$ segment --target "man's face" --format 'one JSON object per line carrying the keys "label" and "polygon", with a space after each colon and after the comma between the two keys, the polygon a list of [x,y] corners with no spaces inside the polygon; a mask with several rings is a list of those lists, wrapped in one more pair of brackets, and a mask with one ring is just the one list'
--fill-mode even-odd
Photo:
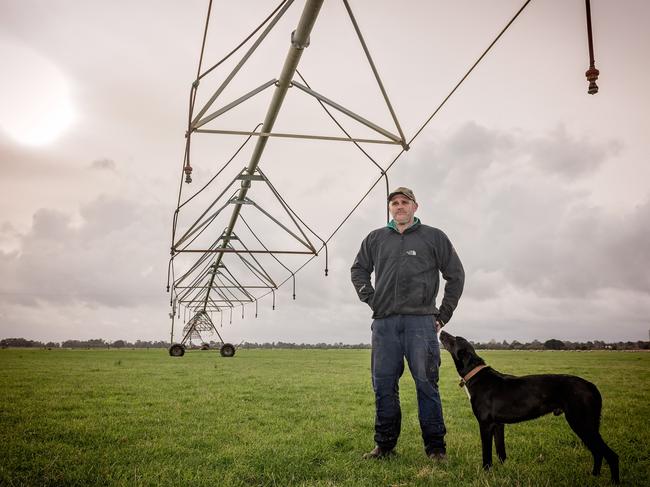
{"label": "man's face", "polygon": [[390,200],[388,205],[391,216],[397,224],[402,224],[400,225],[408,224],[413,222],[414,214],[418,207],[417,203],[416,203],[405,196],[400,194],[397,194]]}

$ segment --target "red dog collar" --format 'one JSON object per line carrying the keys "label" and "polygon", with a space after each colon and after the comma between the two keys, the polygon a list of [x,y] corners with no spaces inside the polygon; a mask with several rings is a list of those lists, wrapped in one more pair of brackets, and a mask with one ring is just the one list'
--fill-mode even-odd
{"label": "red dog collar", "polygon": [[459,387],[464,387],[469,380],[481,370],[489,366],[484,364],[478,366],[473,369],[460,380]]}

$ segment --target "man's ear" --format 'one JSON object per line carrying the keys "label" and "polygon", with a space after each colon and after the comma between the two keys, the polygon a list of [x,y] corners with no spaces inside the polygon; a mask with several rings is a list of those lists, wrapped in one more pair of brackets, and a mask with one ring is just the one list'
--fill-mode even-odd
{"label": "man's ear", "polygon": [[414,202],[415,209],[413,210],[416,211],[417,211],[418,207],[418,203],[416,202]]}

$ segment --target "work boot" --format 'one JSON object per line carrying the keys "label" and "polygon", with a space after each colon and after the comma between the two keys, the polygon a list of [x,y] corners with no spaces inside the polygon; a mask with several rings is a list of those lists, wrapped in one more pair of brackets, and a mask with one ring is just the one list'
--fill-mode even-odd
{"label": "work boot", "polygon": [[447,461],[447,457],[446,452],[444,448],[434,448],[428,455],[430,459],[437,463],[446,463]]}
{"label": "work boot", "polygon": [[376,446],[373,450],[363,455],[363,459],[384,459],[389,457],[395,455],[394,449],[385,450],[378,446]]}

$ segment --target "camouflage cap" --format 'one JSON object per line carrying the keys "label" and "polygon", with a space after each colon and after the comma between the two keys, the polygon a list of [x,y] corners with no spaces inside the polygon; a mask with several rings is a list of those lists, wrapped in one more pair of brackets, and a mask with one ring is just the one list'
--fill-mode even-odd
{"label": "camouflage cap", "polygon": [[412,190],[408,188],[404,187],[399,187],[394,190],[388,195],[388,201],[390,201],[395,195],[400,194],[406,197],[416,203],[416,199]]}

